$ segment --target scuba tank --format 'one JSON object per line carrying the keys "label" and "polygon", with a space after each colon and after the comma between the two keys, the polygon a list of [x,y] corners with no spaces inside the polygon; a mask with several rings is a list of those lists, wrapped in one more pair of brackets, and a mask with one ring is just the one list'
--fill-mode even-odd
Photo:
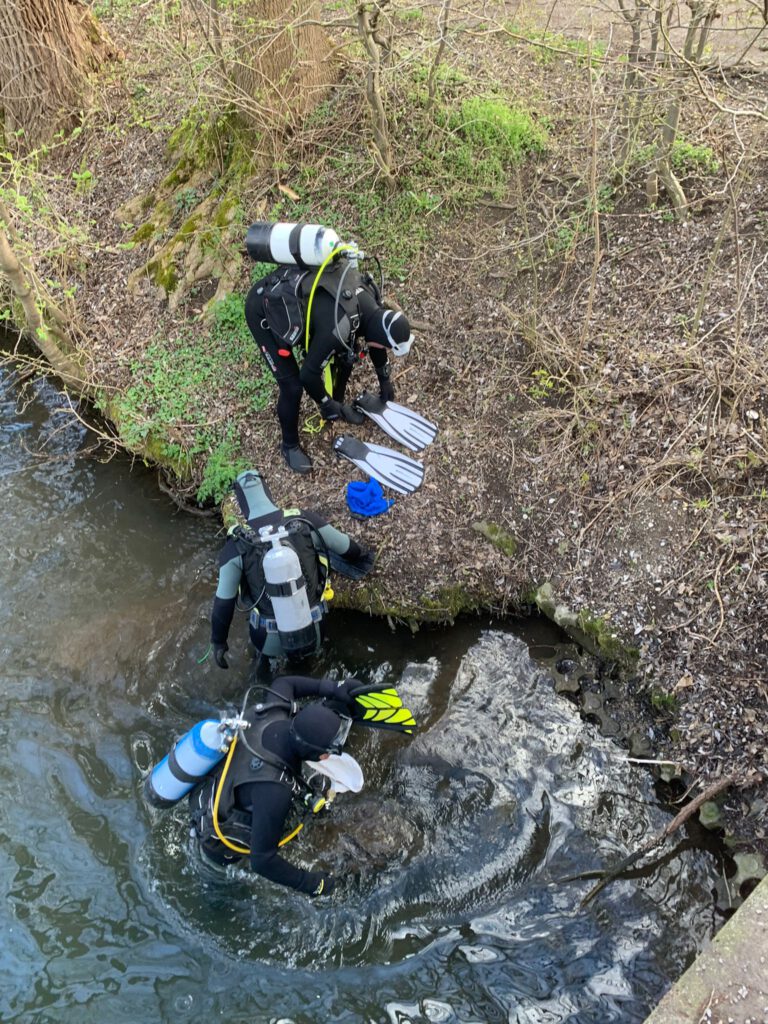
{"label": "scuba tank", "polygon": [[310,608],[305,580],[297,552],[288,544],[281,542],[288,537],[288,532],[282,525],[276,528],[266,526],[258,530],[261,542],[272,544],[263,556],[262,565],[266,593],[272,605],[274,617],[282,648],[288,657],[299,658],[315,651],[317,636]]}
{"label": "scuba tank", "polygon": [[250,257],[255,261],[269,262],[307,267],[320,267],[340,243],[340,238],[334,230],[315,224],[277,222],[256,222],[249,227],[246,237],[246,248]]}
{"label": "scuba tank", "polygon": [[155,766],[146,781],[144,789],[145,797],[150,804],[159,808],[168,808],[174,805],[181,799],[219,763],[226,753],[232,738],[231,729],[221,722],[209,719],[198,723],[175,743],[168,755]]}

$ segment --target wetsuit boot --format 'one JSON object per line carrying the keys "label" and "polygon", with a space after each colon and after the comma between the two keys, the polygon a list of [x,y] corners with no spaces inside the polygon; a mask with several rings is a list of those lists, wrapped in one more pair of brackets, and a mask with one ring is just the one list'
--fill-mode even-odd
{"label": "wetsuit boot", "polygon": [[294,446],[290,446],[283,444],[281,448],[283,456],[288,466],[294,471],[300,474],[308,474],[312,469],[312,463],[310,459],[302,449],[298,445]]}

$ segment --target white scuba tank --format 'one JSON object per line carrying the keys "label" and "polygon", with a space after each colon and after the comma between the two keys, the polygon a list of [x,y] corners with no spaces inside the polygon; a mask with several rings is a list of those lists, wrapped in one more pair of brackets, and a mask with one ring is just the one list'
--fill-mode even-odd
{"label": "white scuba tank", "polygon": [[256,222],[249,227],[246,237],[246,248],[251,258],[258,262],[270,262],[308,267],[319,267],[340,243],[339,236],[334,230],[315,224],[280,222]]}
{"label": "white scuba tank", "polygon": [[222,729],[222,722],[210,719],[199,722],[175,743],[169,754],[156,765],[147,779],[144,788],[145,796],[149,803],[160,808],[169,808],[181,799],[220,762],[228,748],[232,736]]}
{"label": "white scuba tank", "polygon": [[317,632],[312,617],[305,580],[298,555],[291,545],[281,543],[290,534],[282,525],[276,528],[267,525],[259,530],[261,541],[272,545],[264,554],[262,564],[266,593],[271,603],[281,645],[286,655],[296,657],[311,653],[316,648]]}

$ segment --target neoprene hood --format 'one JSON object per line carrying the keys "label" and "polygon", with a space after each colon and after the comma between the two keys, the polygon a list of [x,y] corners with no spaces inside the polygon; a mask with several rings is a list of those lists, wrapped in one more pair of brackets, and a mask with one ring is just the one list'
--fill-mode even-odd
{"label": "neoprene hood", "polygon": [[292,745],[302,760],[312,760],[324,753],[338,753],[338,750],[334,750],[335,742],[344,724],[340,716],[321,703],[314,702],[301,708],[291,722],[290,733]]}
{"label": "neoprene hood", "polygon": [[395,356],[402,356],[408,354],[414,339],[407,319],[403,313],[379,307],[363,320],[362,329],[367,341],[382,345],[392,351]]}

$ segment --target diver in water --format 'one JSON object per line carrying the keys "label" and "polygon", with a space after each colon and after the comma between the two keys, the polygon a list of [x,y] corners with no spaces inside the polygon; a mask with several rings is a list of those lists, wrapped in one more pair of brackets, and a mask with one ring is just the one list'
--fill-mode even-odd
{"label": "diver in water", "polygon": [[[265,691],[263,702],[248,707],[242,716],[248,724],[231,747],[230,754],[189,796],[193,828],[203,856],[220,865],[238,862],[247,855],[252,870],[266,879],[313,896],[327,895],[334,889],[335,879],[325,872],[304,870],[295,866],[280,855],[280,849],[297,830],[286,836],[286,820],[293,808],[312,805],[318,798],[302,777],[302,761],[318,761],[341,752],[355,714],[354,690],[367,689],[354,677],[341,682],[286,675],[275,680]],[[326,698],[309,702],[298,710],[296,700],[307,697]]]}
{"label": "diver in water", "polygon": [[[234,487],[239,506],[249,528],[234,527],[220,553],[218,583],[211,616],[211,643],[216,663],[221,669],[227,669],[228,634],[239,595],[250,611],[249,628],[251,641],[258,652],[267,659],[288,655],[294,661],[318,651],[322,642],[327,605],[323,597],[330,569],[353,578],[359,578],[371,570],[374,562],[374,553],[331,525],[316,512],[294,509],[282,510],[275,505],[261,475],[255,470],[248,470],[237,477]],[[264,558],[271,545],[259,539],[259,530],[265,527],[287,527],[286,543],[296,552],[306,590],[306,625],[297,642],[289,649],[292,639],[281,629],[272,602],[278,591],[265,579]]]}
{"label": "diver in water", "polygon": [[[353,369],[368,353],[378,381],[380,400],[385,403],[394,400],[395,392],[390,377],[389,352],[398,357],[409,353],[413,340],[410,325],[404,314],[384,307],[378,287],[371,276],[339,261],[328,268],[318,277],[314,267],[283,266],[254,284],[246,297],[245,316],[249,328],[279,386],[277,411],[282,437],[282,453],[289,467],[301,474],[311,472],[312,462],[299,445],[299,417],[301,400],[304,390],[318,405],[321,417],[329,421],[364,422],[364,415],[345,401],[346,386]],[[332,359],[333,363],[333,395],[328,395],[324,381],[324,372]],[[311,291],[315,282],[306,350],[304,328]],[[295,350],[304,355],[300,369],[295,356]]]}
{"label": "diver in water", "polygon": [[[280,849],[303,829],[304,820],[287,832],[287,819],[294,810],[305,816],[329,808],[336,792],[359,792],[363,782],[361,767],[342,750],[352,724],[412,735],[417,723],[393,686],[363,683],[352,676],[340,682],[293,675],[279,677],[269,686],[258,684],[248,689],[240,715],[233,717],[208,718],[195,724],[152,769],[144,782],[144,795],[150,805],[159,809],[173,807],[188,794],[193,831],[203,857],[222,867],[249,858],[251,869],[264,878],[314,896],[330,894],[335,881],[327,872],[303,870],[281,857]],[[333,781],[326,794],[315,784],[323,774]],[[302,762],[307,762],[314,775],[305,779]],[[254,689],[260,695],[257,703],[250,699]]]}

